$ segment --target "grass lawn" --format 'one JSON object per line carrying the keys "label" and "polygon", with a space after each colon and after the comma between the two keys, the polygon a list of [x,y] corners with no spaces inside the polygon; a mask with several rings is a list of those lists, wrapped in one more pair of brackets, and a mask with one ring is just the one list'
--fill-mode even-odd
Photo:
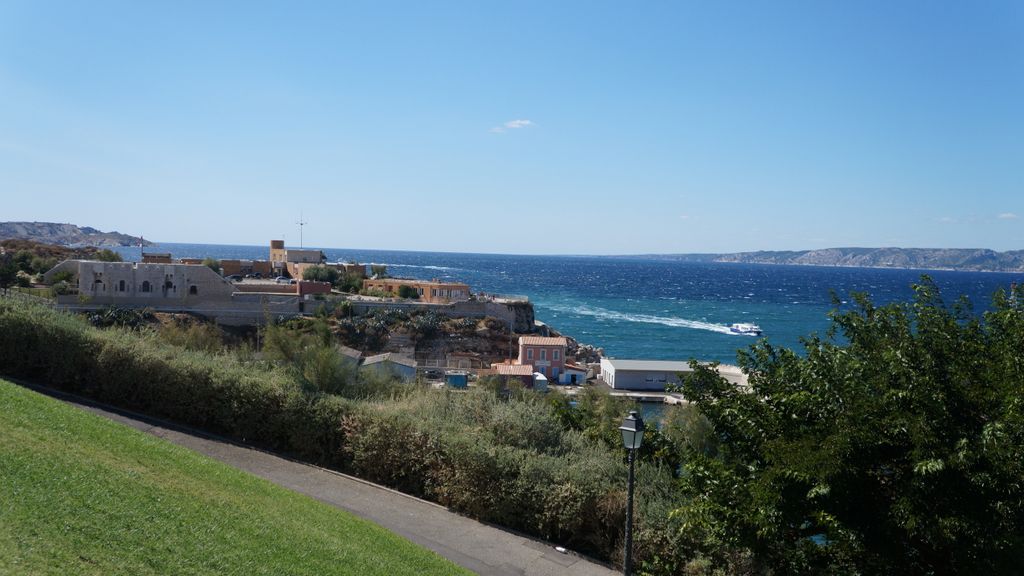
{"label": "grass lawn", "polygon": [[383,574],[471,574],[439,556],[373,524],[180,447],[0,380],[0,574]]}

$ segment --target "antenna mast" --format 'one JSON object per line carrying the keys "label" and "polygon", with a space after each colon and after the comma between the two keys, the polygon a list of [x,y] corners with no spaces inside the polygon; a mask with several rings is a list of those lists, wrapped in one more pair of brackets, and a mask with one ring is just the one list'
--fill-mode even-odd
{"label": "antenna mast", "polygon": [[304,248],[303,247],[303,228],[307,223],[303,218],[302,212],[300,210],[300,220],[296,223],[300,228],[300,249]]}

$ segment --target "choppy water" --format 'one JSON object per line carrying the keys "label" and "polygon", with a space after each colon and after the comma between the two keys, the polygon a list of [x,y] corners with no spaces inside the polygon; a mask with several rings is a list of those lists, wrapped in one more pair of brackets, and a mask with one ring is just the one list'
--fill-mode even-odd
{"label": "choppy water", "polygon": [[[738,322],[757,323],[774,344],[798,348],[799,337],[826,331],[833,289],[846,301],[852,291],[868,292],[878,304],[912,297],[911,284],[919,280],[922,271],[902,270],[667,262],[641,259],[564,256],[528,256],[334,249],[323,248],[328,260],[386,264],[392,275],[424,279],[437,278],[464,281],[475,291],[528,296],[534,303],[538,319],[583,342],[603,347],[608,355],[623,358],[716,360],[734,363],[736,350],[752,343],[754,338],[730,333],[727,325]],[[1024,274],[929,271],[948,302],[965,293],[980,310],[987,306],[996,290],[1024,280]],[[198,257],[267,259],[268,247],[182,244],[162,244],[146,251],[171,251],[175,257]],[[139,259],[139,248],[121,248],[126,259]]]}

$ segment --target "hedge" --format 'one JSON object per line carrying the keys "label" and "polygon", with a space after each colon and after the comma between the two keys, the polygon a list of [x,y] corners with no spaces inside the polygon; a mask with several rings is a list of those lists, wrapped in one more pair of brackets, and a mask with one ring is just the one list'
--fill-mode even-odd
{"label": "hedge", "polygon": [[[0,299],[0,372],[251,443],[345,472],[439,503],[464,514],[550,540],[602,559],[619,560],[625,512],[625,470],[621,453],[607,449],[572,432],[565,432],[546,403],[521,399],[504,402],[484,392],[457,393],[426,390],[387,400],[364,401],[304,390],[289,370],[251,366],[230,354],[187,351],[160,340],[154,333],[116,328],[102,330],[91,327],[80,318],[39,305]],[[651,533],[650,541],[671,542],[663,517],[644,522],[643,509],[669,510],[663,499],[646,505],[641,485],[638,527]],[[644,470],[654,484],[671,482],[668,471]],[[640,545],[639,549],[653,561],[655,555],[676,553]]]}

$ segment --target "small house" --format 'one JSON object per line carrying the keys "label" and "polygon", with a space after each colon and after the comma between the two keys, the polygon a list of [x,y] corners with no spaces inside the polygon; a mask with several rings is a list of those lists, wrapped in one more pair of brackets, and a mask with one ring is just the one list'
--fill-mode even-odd
{"label": "small house", "polygon": [[586,382],[588,375],[588,368],[569,362],[565,362],[564,371],[559,377],[559,383],[569,385],[581,385]]}
{"label": "small house", "polygon": [[534,372],[533,377],[533,387],[534,391],[541,392],[548,392],[548,385],[549,381],[542,373],[538,372]]}
{"label": "small house", "polygon": [[404,380],[414,380],[416,377],[416,361],[413,359],[389,352],[365,358],[361,368],[369,370],[377,370],[383,372],[392,374]]}

